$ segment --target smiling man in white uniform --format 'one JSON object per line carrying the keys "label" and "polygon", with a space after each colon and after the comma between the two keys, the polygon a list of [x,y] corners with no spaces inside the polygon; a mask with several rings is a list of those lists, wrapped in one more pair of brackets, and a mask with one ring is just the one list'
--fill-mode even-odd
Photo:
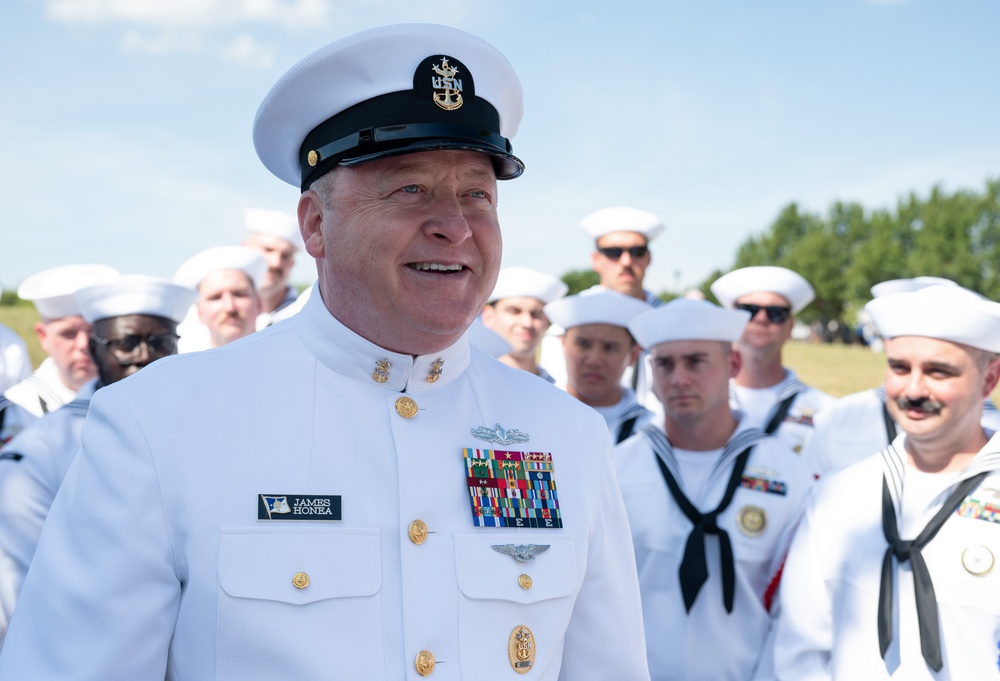
{"label": "smiling man in white uniform", "polygon": [[771,668],[769,641],[774,613],[771,606],[779,583],[780,569],[812,480],[811,472],[787,446],[763,433],[729,405],[729,379],[739,371],[741,357],[731,344],[741,336],[749,318],[748,312],[723,309],[706,301],[677,299],[660,308],[635,317],[628,326],[652,359],[654,390],[664,404],[664,420],[646,424],[637,435],[616,448],[620,484],[626,503],[637,557],[651,677],[659,681],[747,681],[759,673],[765,679]]}
{"label": "smiling man in white uniform", "polygon": [[887,339],[886,405],[902,433],[879,455],[868,457],[820,480],[789,553],[782,582],[782,607],[775,650],[775,666],[780,680],[823,679],[878,681],[882,679],[961,681],[997,678],[1000,631],[1000,571],[994,569],[1000,546],[1000,440],[980,424],[983,401],[1000,379],[1000,306],[958,287],[934,287],[876,298],[865,307],[882,336]]}
{"label": "smiling man in white uniform", "polygon": [[466,332],[494,288],[501,258],[496,179],[515,179],[524,169],[508,143],[522,116],[522,91],[512,67],[496,49],[475,36],[445,26],[411,25],[376,28],[331,44],[298,63],[270,90],[253,126],[257,152],[270,171],[303,190],[297,209],[306,250],[318,263],[318,287],[300,312],[285,322],[215,350],[160,361],[137,376],[97,392],[84,428],[83,444],[48,518],[0,659],[0,677],[16,679],[365,679],[511,679],[564,680],[648,679],[637,581],[624,506],[615,477],[611,442],[602,419],[566,394],[469,346]]}

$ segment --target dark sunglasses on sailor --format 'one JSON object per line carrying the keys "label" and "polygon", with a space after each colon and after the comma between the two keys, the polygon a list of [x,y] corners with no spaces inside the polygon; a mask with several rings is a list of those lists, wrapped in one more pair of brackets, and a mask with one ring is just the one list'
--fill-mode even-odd
{"label": "dark sunglasses on sailor", "polygon": [[611,260],[619,261],[624,252],[628,252],[632,259],[638,259],[647,255],[649,251],[647,245],[640,245],[625,248],[623,247],[597,247],[597,251]]}
{"label": "dark sunglasses on sailor", "polygon": [[93,340],[109,348],[116,359],[123,361],[134,359],[139,355],[139,345],[145,345],[151,355],[158,355],[171,354],[176,352],[179,335],[174,333],[159,334],[147,336],[127,335],[120,338],[111,339],[93,336]]}
{"label": "dark sunglasses on sailor", "polygon": [[751,315],[751,319],[755,318],[759,311],[764,310],[766,314],[768,321],[775,324],[783,323],[789,319],[791,312],[790,307],[780,306],[764,306],[752,304],[748,304],[736,303],[735,309],[748,311]]}

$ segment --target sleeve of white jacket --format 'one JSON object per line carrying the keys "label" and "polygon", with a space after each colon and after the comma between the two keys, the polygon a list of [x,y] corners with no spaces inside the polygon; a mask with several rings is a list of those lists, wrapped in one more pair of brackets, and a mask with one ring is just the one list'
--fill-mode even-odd
{"label": "sleeve of white jacket", "polygon": [[31,428],[14,438],[3,450],[10,456],[0,463],[0,648],[5,638],[5,633],[34,553],[42,527],[56,491],[45,479],[41,469],[52,455],[51,446],[43,429]]}
{"label": "sleeve of white jacket", "polygon": [[96,394],[83,430],[83,445],[55,498],[21,594],[0,659],[0,678],[42,681],[104,680],[163,681],[168,649],[176,618],[181,590],[155,470],[146,441],[127,405],[110,389]]}
{"label": "sleeve of white jacket", "polygon": [[[600,510],[591,532],[586,572],[565,637],[565,646],[560,681],[621,679],[640,681],[649,679],[641,606],[633,546],[623,499],[617,481],[610,438],[605,428],[602,436],[608,443],[597,480],[598,488],[594,493],[600,500]],[[610,659],[614,660],[613,667],[608,667]],[[619,653],[609,655],[609,650]]]}
{"label": "sleeve of white jacket", "polygon": [[779,593],[780,608],[774,640],[774,667],[778,681],[818,681],[831,679],[830,664],[833,636],[833,604],[826,578],[826,569],[829,565],[828,542],[821,527],[817,525],[816,509],[822,495],[816,493],[823,489],[821,484],[818,489],[814,489],[801,522],[795,534],[784,566]]}

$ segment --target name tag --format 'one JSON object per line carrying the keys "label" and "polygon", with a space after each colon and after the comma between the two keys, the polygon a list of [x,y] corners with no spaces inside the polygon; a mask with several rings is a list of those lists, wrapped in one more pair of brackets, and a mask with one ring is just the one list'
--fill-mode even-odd
{"label": "name tag", "polygon": [[258,511],[258,520],[270,521],[342,521],[342,501],[340,495],[261,494],[260,494],[257,501]]}

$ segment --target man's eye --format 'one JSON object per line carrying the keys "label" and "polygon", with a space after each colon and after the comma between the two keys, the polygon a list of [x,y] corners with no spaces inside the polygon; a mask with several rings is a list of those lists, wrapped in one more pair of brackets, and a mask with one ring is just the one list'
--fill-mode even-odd
{"label": "man's eye", "polygon": [[416,185],[408,185],[401,188],[402,192],[410,194],[414,194],[419,192],[419,187]]}

